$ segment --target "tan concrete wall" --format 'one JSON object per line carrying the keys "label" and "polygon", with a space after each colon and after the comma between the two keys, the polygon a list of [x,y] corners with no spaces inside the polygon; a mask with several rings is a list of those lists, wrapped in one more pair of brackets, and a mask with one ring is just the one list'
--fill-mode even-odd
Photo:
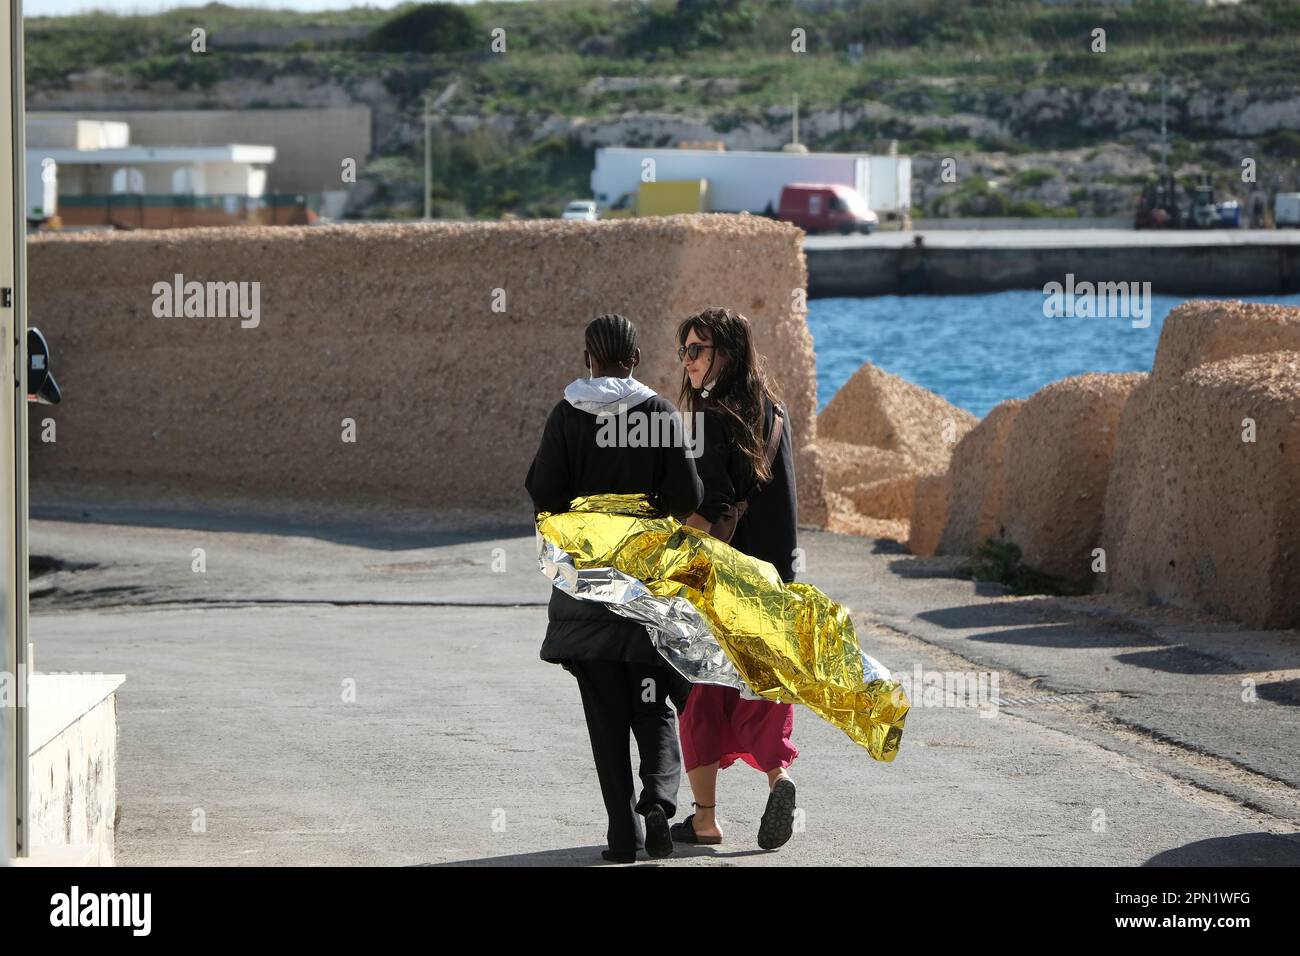
{"label": "tan concrete wall", "polygon": [[[801,520],[821,524],[826,516],[815,437],[816,390],[811,336],[792,295],[806,280],[799,230],[757,217],[699,216],[597,223],[531,222],[216,229],[33,237],[29,245],[29,322],[47,332],[65,404],[32,409],[32,492],[36,501],[97,496],[123,501],[261,502],[277,507],[414,506],[437,513],[516,519],[530,515],[523,482],[548,412],[582,368],[582,329],[599,312],[621,311],[638,324],[643,361],[638,377],[675,401],[681,379],[674,334],[680,319],[707,306],[730,305],[753,320],[757,343],[786,401],[796,442]],[[239,318],[155,318],[153,286],[177,273],[189,280],[261,282],[261,319],[257,328],[241,328]],[[343,418],[356,419],[356,444],[341,441]],[[56,420],[56,442],[40,441],[46,417]],[[506,312],[493,312],[494,289],[504,289]]]}
{"label": "tan concrete wall", "polygon": [[1143,373],[1081,375],[1052,383],[1030,397],[1016,415],[1007,438],[1004,462],[1004,487],[1001,524],[1007,538],[1021,547],[1024,564],[1070,581],[1093,583],[1091,552],[1101,544],[1103,505],[1109,480],[1118,421],[1131,392],[1147,376]]}

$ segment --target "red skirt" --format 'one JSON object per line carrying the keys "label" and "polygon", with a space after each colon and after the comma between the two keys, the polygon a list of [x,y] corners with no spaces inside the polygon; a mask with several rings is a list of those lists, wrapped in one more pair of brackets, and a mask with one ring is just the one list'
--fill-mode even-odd
{"label": "red skirt", "polygon": [[680,733],[684,766],[687,771],[716,762],[724,769],[740,759],[761,772],[788,767],[800,753],[790,740],[793,724],[793,705],[741,699],[739,691],[731,688],[702,683],[693,685],[680,718]]}

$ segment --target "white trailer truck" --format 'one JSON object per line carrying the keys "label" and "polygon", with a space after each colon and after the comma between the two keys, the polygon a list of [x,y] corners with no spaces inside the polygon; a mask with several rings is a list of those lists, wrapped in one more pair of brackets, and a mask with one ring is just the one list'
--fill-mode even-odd
{"label": "white trailer truck", "polygon": [[[597,149],[591,183],[593,197],[602,209],[615,204],[626,194],[635,194],[644,181],[708,180],[712,211],[761,213],[778,208],[783,186],[793,183],[837,184],[852,187],[865,199],[870,195],[872,158],[863,154],[768,151],[723,151],[687,149],[610,147]],[[910,160],[908,166],[910,191]]]}

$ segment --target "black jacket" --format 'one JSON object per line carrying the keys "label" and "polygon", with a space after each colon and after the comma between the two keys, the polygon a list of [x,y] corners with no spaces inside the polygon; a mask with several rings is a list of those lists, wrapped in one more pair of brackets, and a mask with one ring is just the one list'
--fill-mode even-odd
{"label": "black jacket", "polygon": [[[704,488],[704,499],[697,511],[710,521],[716,521],[726,507],[741,497],[753,486],[747,510],[739,522],[730,544],[738,551],[772,564],[786,583],[794,580],[794,552],[797,546],[797,503],[792,426],[787,414],[773,466],[773,476],[771,482],[753,487],[754,474],[748,460],[729,436],[727,422],[722,412],[710,408],[704,411],[705,435],[701,454],[696,463]],[[774,411],[771,400],[764,398],[764,429],[761,443],[764,448],[772,426]]]}
{"label": "black jacket", "polygon": [[[599,424],[595,414],[577,408],[564,399],[550,412],[539,448],[525,482],[536,511],[564,512],[573,498],[600,493],[647,493],[662,511],[683,521],[698,509],[703,489],[681,432],[681,422],[673,405],[657,395],[627,409],[627,415],[660,413],[673,416],[673,443],[666,447],[601,447],[597,440]],[[553,587],[549,607],[549,622],[540,657],[554,663],[572,659],[633,661],[649,664],[665,663],[654,648],[643,625],[617,615],[600,604],[573,598]]]}

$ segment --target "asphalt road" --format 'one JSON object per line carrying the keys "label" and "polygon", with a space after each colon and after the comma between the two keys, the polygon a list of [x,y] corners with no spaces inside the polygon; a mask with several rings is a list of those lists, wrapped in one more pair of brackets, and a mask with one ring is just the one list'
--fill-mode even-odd
{"label": "asphalt road", "polygon": [[[288,526],[257,534],[217,517],[174,518],[170,527],[99,523],[124,517],[90,511],[75,520],[33,520],[31,550],[62,566],[34,579],[31,630],[39,669],[126,673],[119,695],[119,864],[599,865],[605,824],[576,686],[564,670],[538,661],[549,583],[537,572],[531,534],[450,536],[359,527]],[[883,765],[807,711],[796,712],[801,829],[784,849],[768,854],[754,844],[766,791],[762,776],[739,764],[722,773],[718,808],[728,840],[720,848],[682,848],[662,865],[918,864],[1241,865],[1300,864],[1300,636],[1293,632],[1247,633],[1145,616],[1102,614],[1083,604],[1009,598],[952,575],[952,560],[914,558],[886,543],[805,530],[806,578],[852,608],[863,647],[899,674],[997,674],[996,700],[979,702],[915,692],[899,759]],[[202,547],[206,570],[194,571],[195,549]]]}

